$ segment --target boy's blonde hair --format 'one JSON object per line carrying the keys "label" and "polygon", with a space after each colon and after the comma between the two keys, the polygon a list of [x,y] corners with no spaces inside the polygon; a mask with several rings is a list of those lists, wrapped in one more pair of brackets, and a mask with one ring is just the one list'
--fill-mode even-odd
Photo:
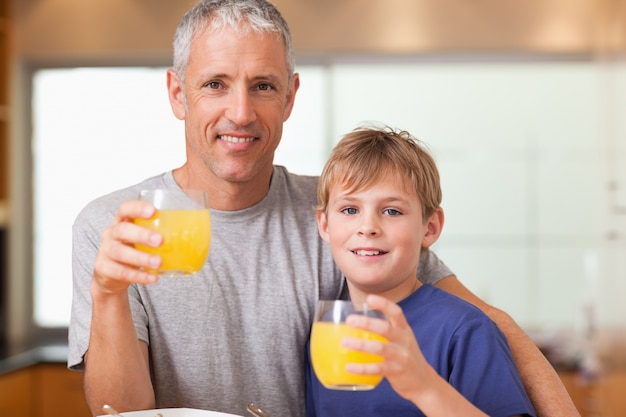
{"label": "boy's blonde hair", "polygon": [[316,210],[326,212],[328,207],[330,187],[338,185],[352,191],[364,189],[389,176],[395,176],[397,180],[407,191],[416,193],[422,204],[422,214],[425,221],[440,207],[442,196],[439,173],[434,160],[422,143],[408,132],[389,128],[359,127],[343,137],[333,150],[323,170],[318,185]]}

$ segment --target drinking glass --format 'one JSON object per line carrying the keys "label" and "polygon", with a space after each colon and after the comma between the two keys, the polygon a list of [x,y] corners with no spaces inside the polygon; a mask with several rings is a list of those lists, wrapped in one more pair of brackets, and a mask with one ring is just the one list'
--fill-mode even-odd
{"label": "drinking glass", "polygon": [[139,192],[139,199],[151,203],[157,210],[154,216],[149,219],[134,219],[135,223],[160,233],[163,237],[163,244],[159,247],[155,248],[137,244],[135,248],[149,253],[159,255],[162,260],[161,267],[156,271],[151,271],[163,276],[185,276],[194,274],[200,271],[206,260],[209,252],[211,237],[211,231],[210,216],[207,193],[201,190],[185,189],[179,190],[151,189]]}
{"label": "drinking glass", "polygon": [[346,337],[386,342],[385,338],[377,334],[365,330],[352,328],[345,323],[346,318],[352,314],[358,314],[385,319],[384,315],[378,311],[370,309],[365,305],[361,308],[356,308],[351,301],[339,300],[320,300],[317,304],[311,334],[311,360],[315,374],[324,387],[331,389],[355,391],[371,390],[377,386],[382,379],[380,375],[358,375],[347,372],[345,368],[347,363],[371,363],[380,362],[384,359],[378,355],[349,350],[341,346],[341,340]]}

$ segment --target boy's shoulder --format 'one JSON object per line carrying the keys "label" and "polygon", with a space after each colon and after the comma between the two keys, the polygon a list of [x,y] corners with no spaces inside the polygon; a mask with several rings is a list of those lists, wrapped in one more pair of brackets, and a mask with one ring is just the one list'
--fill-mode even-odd
{"label": "boy's shoulder", "polygon": [[411,305],[415,306],[419,305],[420,309],[440,309],[457,314],[461,314],[466,318],[489,318],[486,314],[477,307],[465,300],[459,297],[437,287],[431,284],[423,284],[412,296],[405,300]]}

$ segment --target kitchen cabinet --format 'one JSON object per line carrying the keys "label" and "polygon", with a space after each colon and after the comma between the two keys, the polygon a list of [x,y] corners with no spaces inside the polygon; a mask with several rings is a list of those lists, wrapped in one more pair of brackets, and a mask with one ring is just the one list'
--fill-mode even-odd
{"label": "kitchen cabinet", "polygon": [[626,371],[615,371],[604,374],[593,380],[583,380],[577,372],[563,372],[559,373],[560,377],[564,384],[582,417],[621,417],[626,416],[626,377]]}
{"label": "kitchen cabinet", "polygon": [[37,417],[48,417],[59,416],[58,410],[64,410],[64,415],[70,417],[91,416],[85,401],[82,386],[82,373],[68,370],[65,364],[42,364],[36,366],[34,370],[36,372],[34,384],[35,391],[35,395],[37,399],[35,409]]}
{"label": "kitchen cabinet", "polygon": [[[0,375],[0,417],[59,417],[59,410],[63,410],[63,417],[86,417],[90,416],[82,390],[82,373],[69,371],[64,363],[40,363]],[[577,372],[560,372],[559,375],[582,417],[626,417],[626,370],[607,373],[592,381],[584,381]]]}
{"label": "kitchen cabinet", "polygon": [[0,375],[0,417],[57,417],[61,415],[65,417],[87,417],[91,416],[85,401],[82,390],[82,373],[69,371],[64,363],[42,363],[17,370]]}
{"label": "kitchen cabinet", "polygon": [[8,79],[10,56],[9,49],[9,31],[10,27],[9,22],[9,16],[10,0],[0,0],[0,205],[5,204],[9,196],[9,170],[8,166],[9,158],[9,139],[8,135],[9,127],[9,84]]}
{"label": "kitchen cabinet", "polygon": [[31,397],[31,393],[33,385],[33,372],[28,368],[27,370],[14,371],[0,376],[0,415],[8,417],[29,416],[33,416],[33,402]]}

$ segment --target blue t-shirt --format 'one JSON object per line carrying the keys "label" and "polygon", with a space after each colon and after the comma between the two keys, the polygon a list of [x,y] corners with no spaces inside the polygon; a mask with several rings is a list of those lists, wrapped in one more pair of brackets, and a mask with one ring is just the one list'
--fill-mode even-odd
{"label": "blue t-shirt", "polygon": [[[520,415],[535,416],[535,412],[525,392],[505,337],[493,322],[480,310],[467,302],[431,285],[422,285],[417,291],[399,303],[411,326],[425,358],[441,376],[466,398],[484,412],[493,417]],[[306,373],[307,417],[353,417],[374,416],[415,417],[424,415],[414,404],[399,396],[385,378],[374,390],[357,392],[330,390],[323,387],[315,375],[310,364],[310,347],[308,348]]]}

